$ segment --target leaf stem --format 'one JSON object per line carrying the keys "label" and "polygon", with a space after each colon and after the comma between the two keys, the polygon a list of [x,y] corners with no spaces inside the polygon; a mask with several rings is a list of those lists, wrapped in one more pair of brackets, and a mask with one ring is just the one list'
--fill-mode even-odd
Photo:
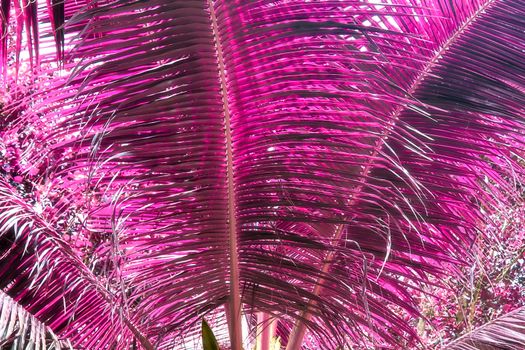
{"label": "leaf stem", "polygon": [[275,336],[277,323],[274,317],[268,313],[264,312],[258,312],[257,315],[257,323],[256,350],[271,350],[272,340]]}
{"label": "leaf stem", "polygon": [[214,5],[212,0],[208,0],[208,3],[216,48],[217,60],[221,89],[224,117],[226,151],[227,173],[228,218],[229,234],[229,251],[230,273],[230,295],[229,299],[230,311],[229,315],[231,350],[242,350],[241,304],[239,281],[239,264],[237,240],[238,242],[235,197],[235,190],[233,170],[233,152],[231,122],[229,106],[227,96],[226,77],[224,60]]}

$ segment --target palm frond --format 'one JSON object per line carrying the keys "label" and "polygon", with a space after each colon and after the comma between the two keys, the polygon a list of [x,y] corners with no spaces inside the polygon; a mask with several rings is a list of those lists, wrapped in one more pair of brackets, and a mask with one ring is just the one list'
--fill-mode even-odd
{"label": "palm frond", "polygon": [[71,345],[68,340],[61,339],[49,328],[26,310],[14,300],[0,290],[0,348],[5,349],[17,350],[28,349],[56,350],[65,349],[72,349]]}
{"label": "palm frond", "polygon": [[[275,330],[290,350],[299,348],[307,331],[321,349],[352,344],[414,346],[418,336],[408,319],[419,314],[411,292],[429,278],[459,272],[455,265],[469,261],[469,251],[490,217],[516,196],[515,183],[523,180],[524,118],[524,0],[342,1],[206,1],[118,0],[95,2],[51,1],[48,15],[64,66],[61,75],[49,68],[25,96],[15,98],[3,108],[12,122],[6,123],[3,142],[16,151],[5,158],[12,165],[3,175],[8,189],[2,216],[6,229],[24,226],[17,241],[35,245],[27,256],[19,244],[5,251],[5,261],[26,261],[6,281],[23,274],[19,287],[1,286],[15,301],[43,279],[23,269],[64,263],[43,280],[53,286],[67,281],[77,288],[43,289],[40,299],[57,303],[83,295],[77,291],[94,285],[73,320],[70,308],[53,310],[60,325],[49,326],[79,346],[128,348],[135,337],[146,348],[166,349],[185,345],[184,335],[198,335],[201,317],[226,307],[234,350],[251,341],[241,335],[241,310],[251,321],[258,312],[279,320]],[[8,181],[32,185],[26,199],[18,198]],[[33,238],[29,233],[30,221],[44,233]],[[8,203],[14,195],[18,208],[10,213]],[[29,203],[43,213],[30,215]],[[78,330],[92,326],[92,333]]]}
{"label": "palm frond", "polygon": [[517,350],[525,348],[525,308],[519,308],[483,325],[464,335],[443,348],[447,350],[494,350],[498,349],[505,350]]}
{"label": "palm frond", "polygon": [[[112,290],[103,284],[84,263],[74,247],[47,222],[11,185],[2,179],[0,183],[0,248],[0,288],[22,307],[61,337],[69,339],[75,347],[88,348],[102,348],[118,345],[125,348],[130,345],[134,338],[143,343],[144,347],[148,349],[147,341],[134,324],[135,320],[130,318],[126,309],[118,306],[123,303],[115,297]],[[2,327],[7,324],[0,323]]]}

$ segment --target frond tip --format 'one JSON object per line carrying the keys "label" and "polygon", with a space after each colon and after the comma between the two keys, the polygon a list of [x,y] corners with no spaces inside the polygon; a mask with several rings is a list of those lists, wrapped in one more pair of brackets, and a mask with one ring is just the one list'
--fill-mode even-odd
{"label": "frond tip", "polygon": [[446,350],[496,350],[500,349],[511,350],[519,350],[525,348],[525,307],[521,307],[494,320],[462,336],[444,348]]}
{"label": "frond tip", "polygon": [[204,318],[202,320],[202,336],[203,350],[220,350],[220,349],[214,334],[210,327]]}
{"label": "frond tip", "polygon": [[0,289],[0,349],[22,350],[25,349],[45,349],[49,350],[74,349],[68,340],[60,339],[55,335],[53,331],[26,310],[14,300],[2,291]]}

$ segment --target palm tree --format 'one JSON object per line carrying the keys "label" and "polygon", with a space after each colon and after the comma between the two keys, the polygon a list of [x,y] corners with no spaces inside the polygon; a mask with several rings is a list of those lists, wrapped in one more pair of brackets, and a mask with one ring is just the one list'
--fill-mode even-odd
{"label": "palm tree", "polygon": [[205,316],[223,344],[237,350],[258,344],[264,350],[277,335],[287,350],[357,346],[409,348],[421,347],[411,318],[419,316],[415,292],[449,274],[459,274],[494,213],[499,213],[516,199],[523,176],[525,81],[525,1],[521,0],[302,0],[140,0],[48,0],[46,4],[31,0],[1,2],[4,87],[1,133],[2,174],[0,181],[0,287],[11,306],[1,310],[23,310],[13,322],[30,318],[35,331],[4,332],[3,339],[17,335],[40,347],[43,329],[61,340],[77,349],[173,349],[198,348],[191,340],[200,335],[200,320]]}

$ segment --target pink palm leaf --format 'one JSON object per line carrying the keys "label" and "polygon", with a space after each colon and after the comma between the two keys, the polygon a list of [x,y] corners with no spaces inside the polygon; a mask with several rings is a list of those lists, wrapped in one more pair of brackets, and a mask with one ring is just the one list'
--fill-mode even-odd
{"label": "pink palm leaf", "polygon": [[[469,250],[490,216],[516,197],[515,182],[522,180],[524,83],[523,38],[525,4],[522,0],[392,1],[382,3],[355,1],[149,1],[51,2],[52,9],[25,7],[16,37],[35,31],[38,18],[50,19],[64,67],[59,75],[47,54],[40,59],[46,63],[32,90],[13,97],[5,107],[4,144],[11,149],[2,184],[6,203],[13,198],[14,207],[3,211],[5,252],[0,263],[21,259],[26,264],[12,265],[1,288],[59,334],[81,348],[184,348],[187,337],[198,333],[202,316],[225,309],[232,349],[238,350],[252,340],[241,332],[244,314],[251,329],[259,312],[265,320],[277,319],[276,333],[291,350],[310,342],[320,349],[358,343],[409,347],[417,344],[416,332],[408,319],[419,311],[410,291],[428,282],[428,275],[441,276],[457,272],[456,264],[469,261]],[[39,280],[42,284],[31,297],[24,298]],[[24,253],[18,246],[34,247]]]}

